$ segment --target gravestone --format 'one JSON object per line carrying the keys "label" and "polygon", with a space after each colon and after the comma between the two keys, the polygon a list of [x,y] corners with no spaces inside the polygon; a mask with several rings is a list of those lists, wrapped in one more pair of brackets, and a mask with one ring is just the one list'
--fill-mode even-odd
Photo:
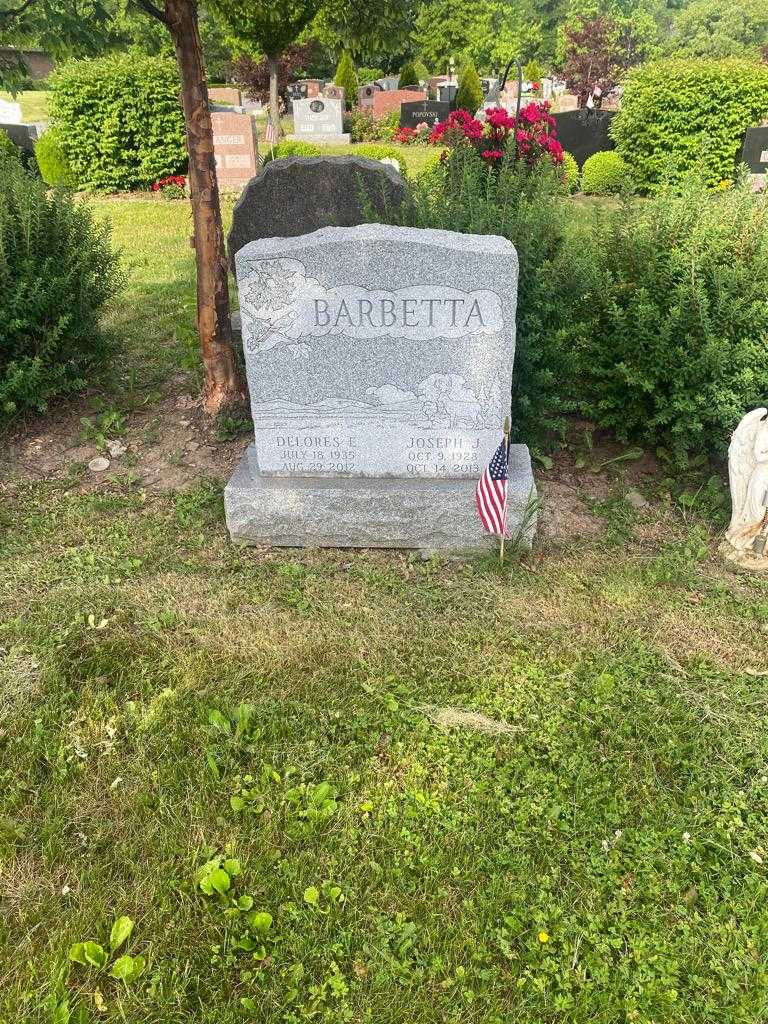
{"label": "gravestone", "polygon": [[17,124],[22,122],[22,115],[20,103],[6,101],[0,98],[0,123],[15,123]]}
{"label": "gravestone", "polygon": [[256,133],[253,119],[250,114],[229,112],[213,111],[211,115],[216,176],[220,188],[242,189],[258,170],[258,154]]}
{"label": "gravestone", "polygon": [[294,133],[288,137],[292,139],[301,139],[317,143],[350,144],[350,134],[343,132],[343,115],[344,103],[338,99],[318,97],[293,101]]}
{"label": "gravestone", "polygon": [[422,100],[417,102],[403,103],[400,109],[400,126],[415,129],[422,123],[426,123],[433,127],[437,122],[446,120],[451,110],[450,104],[427,100]]}
{"label": "gravestone", "polygon": [[738,163],[745,163],[752,174],[765,174],[768,170],[768,127],[755,127],[746,131]]}
{"label": "gravestone", "polygon": [[375,84],[378,84],[382,90],[391,91],[397,90],[399,87],[399,76],[385,76],[385,77],[375,80]]}
{"label": "gravestone", "polygon": [[577,111],[579,108],[579,98],[576,94],[561,93],[556,96],[556,101],[557,111],[562,113],[566,112]]}
{"label": "gravestone", "polygon": [[458,86],[456,83],[449,82],[439,85],[437,90],[439,102],[448,103],[452,110],[455,106],[455,101],[458,90]]}
{"label": "gravestone", "polygon": [[233,106],[241,106],[241,94],[239,89],[232,87],[224,87],[222,88],[210,88],[208,91],[209,100],[215,103],[226,104]]}
{"label": "gravestone", "polygon": [[374,119],[379,119],[394,111],[399,111],[402,103],[428,99],[427,94],[424,90],[404,89],[396,89],[392,90],[383,90],[375,93],[373,97],[372,112]]}
{"label": "gravestone", "polygon": [[[475,484],[499,444],[509,407],[515,339],[517,257],[513,245],[503,238],[375,224],[325,229],[291,238],[268,238],[246,244],[235,256],[255,438],[225,489],[226,522],[235,541],[288,546],[414,547],[424,552],[485,550],[494,544],[482,530],[475,508]],[[527,447],[515,444],[510,462],[508,531],[533,536],[530,502],[535,492]]]}
{"label": "gravestone", "polygon": [[331,99],[336,99],[340,101],[343,109],[345,102],[345,88],[332,83],[328,83],[324,88],[322,92],[323,97]]}
{"label": "gravestone", "polygon": [[555,114],[557,138],[563,148],[574,156],[580,169],[588,158],[597,152],[614,149],[616,145],[608,133],[615,112],[609,111],[583,110]]}
{"label": "gravestone", "polygon": [[373,106],[373,97],[376,92],[382,91],[378,84],[373,83],[362,86],[358,89],[358,106],[363,110],[372,112]]}
{"label": "gravestone", "polygon": [[386,219],[397,213],[406,196],[405,182],[397,171],[375,160],[349,156],[289,157],[269,161],[244,190],[234,209],[231,229],[228,238],[228,249],[231,267],[234,273],[236,252],[251,241],[271,237],[291,237],[315,231],[322,227],[359,225],[366,221],[366,203],[370,204],[379,218]]}
{"label": "gravestone", "polygon": [[33,153],[35,145],[48,125],[44,122],[26,123],[8,123],[0,122],[0,131],[4,131],[19,148],[28,153]]}

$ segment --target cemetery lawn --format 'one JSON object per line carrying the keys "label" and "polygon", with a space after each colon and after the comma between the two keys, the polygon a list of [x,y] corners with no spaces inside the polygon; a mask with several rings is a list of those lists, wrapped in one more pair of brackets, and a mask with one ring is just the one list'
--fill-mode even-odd
{"label": "cemetery lawn", "polygon": [[49,95],[47,91],[40,89],[23,91],[14,96],[7,92],[0,91],[0,98],[10,102],[20,103],[23,120],[31,122],[44,121],[48,120],[48,109]]}
{"label": "cemetery lawn", "polygon": [[[541,548],[500,570],[494,558],[429,562],[398,552],[265,551],[232,546],[223,523],[221,485],[247,438],[218,436],[177,398],[194,390],[192,258],[185,203],[100,200],[133,269],[122,310],[113,318],[126,352],[86,401],[38,420],[3,446],[0,524],[0,1022],[222,1024],[246,1021],[519,1024],[610,1022],[761,1022],[768,1018],[766,876],[768,869],[768,580],[732,573],[715,554],[721,521],[713,488],[675,498],[649,459],[577,468],[601,453],[572,445],[540,479],[545,503]],[[100,432],[124,438],[129,451],[100,477],[84,468],[103,442]],[[121,915],[135,922],[128,940],[110,953],[110,929]],[[170,476],[157,478],[158,451]]]}

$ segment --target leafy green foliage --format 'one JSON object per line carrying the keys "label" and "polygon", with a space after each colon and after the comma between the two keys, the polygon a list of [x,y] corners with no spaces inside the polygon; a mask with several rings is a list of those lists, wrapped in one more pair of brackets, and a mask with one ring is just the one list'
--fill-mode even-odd
{"label": "leafy green foliage", "polygon": [[344,52],[341,57],[338,64],[334,80],[336,85],[345,89],[345,104],[347,109],[351,109],[357,103],[357,97],[358,79],[352,58],[348,52]]}
{"label": "leafy green foliage", "polygon": [[402,150],[390,145],[375,142],[373,143],[364,143],[355,147],[354,151],[354,155],[380,161],[386,159],[397,161],[401,174],[407,175],[407,170],[404,163]]}
{"label": "leafy green foliage", "polygon": [[317,157],[321,155],[320,147],[314,144],[301,140],[282,140],[273,148],[274,158],[270,149],[266,149],[262,158],[262,163],[265,164],[274,159],[292,156]]}
{"label": "leafy green foliage", "polygon": [[311,0],[209,0],[208,5],[219,20],[247,54],[254,57],[264,54],[275,59],[295,42],[317,12],[317,5]]}
{"label": "leafy green foliage", "polygon": [[121,281],[116,256],[110,247],[108,226],[96,226],[87,205],[73,200],[67,193],[48,193],[40,179],[25,172],[17,160],[0,160],[0,417],[26,409],[45,409],[51,396],[83,389],[91,371],[105,360],[109,347],[99,322],[105,307],[117,292]]}
{"label": "leafy green foliage", "polygon": [[540,82],[543,76],[543,70],[537,59],[532,59],[525,64],[523,71],[524,79],[531,83]]}
{"label": "leafy green foliage", "polygon": [[15,161],[19,161],[21,157],[19,148],[15,144],[7,133],[0,128],[0,160],[7,159],[12,159]]}
{"label": "leafy green foliage", "polygon": [[562,177],[565,183],[566,189],[569,194],[576,192],[579,188],[580,174],[578,164],[574,156],[567,151],[563,151],[563,161],[560,168]]}
{"label": "leafy green foliage", "polygon": [[726,4],[720,0],[694,0],[678,12],[667,48],[674,53],[701,57],[722,58],[738,56],[755,59],[760,56],[760,48],[768,39],[768,5],[762,0],[730,0]]}
{"label": "leafy green foliage", "polygon": [[401,89],[411,86],[415,86],[419,84],[419,79],[416,73],[413,61],[408,61],[400,68],[398,87]]}
{"label": "leafy green foliage", "polygon": [[77,182],[63,147],[60,130],[54,127],[48,129],[35,144],[35,156],[41,176],[47,185],[74,188]]}
{"label": "leafy green foliage", "polygon": [[707,184],[714,185],[732,176],[740,141],[746,129],[760,121],[768,108],[768,65],[746,60],[666,59],[634,69],[626,79],[621,109],[612,123],[611,131],[619,152],[631,166],[637,187],[652,189],[663,179],[671,160],[678,176],[695,167],[701,167]]}
{"label": "leafy green foliage", "polygon": [[483,104],[483,91],[479,76],[473,64],[468,61],[461,70],[456,97],[456,108],[468,111],[472,116]]}
{"label": "leafy green foliage", "polygon": [[748,183],[717,193],[709,193],[694,173],[684,180],[679,196],[669,184],[645,202],[626,202],[601,239],[603,285],[594,298],[598,319],[580,355],[586,398],[582,411],[624,439],[632,437],[661,446],[679,467],[690,458],[706,454],[724,455],[729,436],[746,409],[764,402],[768,386],[765,344],[768,328],[768,202],[752,194]]}
{"label": "leafy green foliage", "polygon": [[80,186],[96,190],[121,191],[148,187],[154,181],[185,170],[187,160],[183,118],[179,100],[180,88],[176,64],[170,60],[131,54],[109,56],[90,61],[76,61],[62,67],[52,77],[51,116],[60,136],[62,146]]}
{"label": "leafy green foliage", "polygon": [[557,170],[547,158],[531,168],[506,156],[499,170],[489,169],[471,147],[451,148],[447,161],[429,170],[416,181],[412,190],[413,204],[407,218],[415,225],[473,233],[502,235],[514,243],[519,257],[517,328],[512,422],[514,437],[533,444],[564,428],[564,412],[569,409],[577,374],[576,355],[578,338],[587,341],[591,324],[590,301],[593,289],[599,287],[596,262],[589,231],[568,227],[569,211],[562,200],[562,184]]}
{"label": "leafy green foliage", "polygon": [[582,191],[588,194],[601,195],[616,194],[626,187],[629,169],[623,158],[614,151],[608,150],[593,154],[584,163],[581,175],[581,183]]}

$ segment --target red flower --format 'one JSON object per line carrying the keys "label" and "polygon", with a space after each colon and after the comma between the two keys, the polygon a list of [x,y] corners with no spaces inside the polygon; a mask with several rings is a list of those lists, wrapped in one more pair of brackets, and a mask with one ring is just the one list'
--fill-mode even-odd
{"label": "red flower", "polygon": [[489,160],[495,160],[502,159],[504,154],[502,150],[495,150],[487,149],[482,152],[482,158]]}

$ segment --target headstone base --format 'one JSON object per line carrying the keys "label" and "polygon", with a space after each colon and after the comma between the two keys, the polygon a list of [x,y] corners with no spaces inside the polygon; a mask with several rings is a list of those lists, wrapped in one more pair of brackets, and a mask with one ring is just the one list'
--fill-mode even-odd
{"label": "headstone base", "polygon": [[322,134],[310,134],[308,133],[303,135],[294,133],[286,136],[288,140],[295,141],[306,141],[315,144],[321,145],[325,144],[342,145],[347,145],[351,144],[351,137],[350,133],[320,135]]}
{"label": "headstone base", "polygon": [[[416,549],[426,554],[438,552],[460,554],[492,550],[499,542],[483,531],[475,509],[475,479],[336,478],[263,476],[257,469],[255,446],[251,444],[224,490],[226,521],[232,540],[242,543],[291,547],[367,547]],[[528,448],[524,445],[510,446],[507,534],[529,548],[536,531],[535,488]]]}

